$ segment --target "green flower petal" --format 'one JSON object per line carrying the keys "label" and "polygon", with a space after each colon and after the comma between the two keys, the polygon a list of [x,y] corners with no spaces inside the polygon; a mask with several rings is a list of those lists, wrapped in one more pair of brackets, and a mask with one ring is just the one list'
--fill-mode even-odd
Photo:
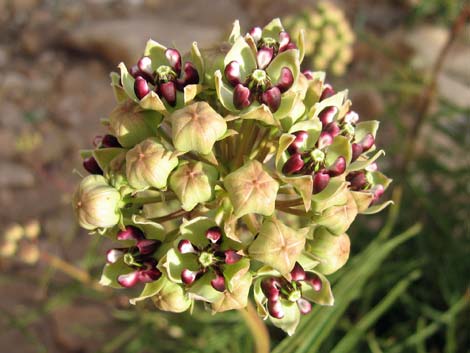
{"label": "green flower petal", "polygon": [[314,290],[310,285],[305,282],[302,282],[302,296],[311,301],[317,304],[321,305],[332,306],[334,303],[334,299],[330,284],[328,280],[325,276],[318,272],[314,271],[309,271],[316,274],[320,279],[322,283],[322,288],[318,291]]}
{"label": "green flower petal", "polygon": [[290,336],[294,334],[297,327],[300,321],[300,312],[296,302],[292,302],[285,300],[281,299],[282,307],[284,312],[284,316],[282,319],[278,319],[271,317],[269,317],[274,326],[278,327],[284,331]]}
{"label": "green flower petal", "polygon": [[134,271],[134,270],[124,263],[123,259],[119,259],[117,262],[110,264],[106,264],[103,269],[101,277],[99,283],[104,286],[107,286],[118,289],[122,289],[123,288],[117,281],[118,276],[130,273]]}
{"label": "green flower petal", "polygon": [[246,307],[248,302],[248,297],[252,281],[251,273],[247,272],[235,281],[232,286],[231,290],[224,291],[222,296],[217,300],[212,303],[212,309],[214,313],[218,312],[222,312],[230,310],[238,310]]}
{"label": "green flower petal", "polygon": [[277,55],[272,61],[267,68],[266,71],[269,76],[274,84],[279,81],[281,75],[281,71],[283,67],[288,67],[291,71],[294,78],[294,82],[296,81],[299,75],[300,70],[299,51],[295,49],[291,49],[283,52]]}
{"label": "green flower petal", "polygon": [[231,61],[237,61],[240,65],[240,71],[241,81],[244,81],[249,73],[251,73],[257,67],[255,55],[252,50],[243,37],[239,37],[235,42],[227,54],[224,59],[224,69]]}

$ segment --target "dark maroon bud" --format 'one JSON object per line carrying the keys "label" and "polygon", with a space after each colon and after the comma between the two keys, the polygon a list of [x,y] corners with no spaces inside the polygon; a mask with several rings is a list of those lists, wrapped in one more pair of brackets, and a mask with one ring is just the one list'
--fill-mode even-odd
{"label": "dark maroon bud", "polygon": [[103,148],[122,147],[121,145],[115,136],[108,134],[104,136],[103,137],[101,141],[101,147]]}
{"label": "dark maroon bud", "polygon": [[313,273],[309,273],[308,272],[306,281],[310,284],[315,291],[320,291],[322,288],[322,282],[318,275],[317,275]]}
{"label": "dark maroon bud", "polygon": [[273,113],[277,111],[281,103],[281,92],[279,88],[277,87],[271,87],[271,88],[267,90],[262,94],[261,98],[261,102],[267,105]]}
{"label": "dark maroon bud", "polygon": [[280,52],[285,51],[291,40],[290,36],[287,32],[283,31],[279,33],[279,50]]}
{"label": "dark maroon bud", "polygon": [[359,121],[359,115],[354,111],[351,110],[345,115],[344,120],[346,123],[355,124]]}
{"label": "dark maroon bud", "polygon": [[264,294],[268,300],[278,300],[279,298],[280,293],[281,285],[278,279],[276,278],[270,277],[272,278],[267,278],[262,281],[261,284],[261,288]]}
{"label": "dark maroon bud", "polygon": [[199,75],[196,68],[195,67],[191,62],[186,62],[184,65],[184,85],[195,84],[199,83]]}
{"label": "dark maroon bud", "polygon": [[333,138],[340,134],[340,129],[337,123],[335,122],[331,122],[333,123],[330,123],[324,127],[324,131],[328,132]]}
{"label": "dark maroon bud", "polygon": [[148,283],[156,280],[160,278],[162,274],[156,267],[156,262],[154,261],[144,262],[144,266],[142,269],[138,270],[138,280],[143,283]]}
{"label": "dark maroon bud", "polygon": [[291,272],[292,280],[295,281],[303,281],[305,278],[306,274],[304,270],[301,265],[297,262],[296,262],[292,271]]}
{"label": "dark maroon bud", "polygon": [[160,86],[160,92],[163,97],[167,101],[170,106],[175,106],[176,102],[176,87],[175,83],[170,81],[170,82],[161,83]]}
{"label": "dark maroon bud", "polygon": [[130,288],[136,285],[139,281],[139,273],[138,271],[134,271],[132,272],[127,274],[119,275],[117,279],[117,282],[122,286],[126,288]]}
{"label": "dark maroon bud", "polygon": [[374,186],[373,191],[373,199],[371,203],[371,205],[376,203],[378,201],[385,191],[385,190],[383,186],[384,185],[378,184]]}
{"label": "dark maroon bud", "polygon": [[360,144],[354,143],[353,143],[351,147],[352,147],[352,157],[351,162],[355,161],[362,153],[363,152],[363,148]]}
{"label": "dark maroon bud", "polygon": [[277,84],[277,86],[280,90],[283,93],[291,88],[293,84],[294,80],[294,78],[291,70],[287,67],[283,67],[281,70],[280,78]]}
{"label": "dark maroon bud", "polygon": [[93,142],[92,143],[95,148],[98,147],[100,147],[102,143],[103,136],[99,135],[98,135],[93,138]]}
{"label": "dark maroon bud", "polygon": [[237,109],[241,110],[251,105],[251,98],[250,100],[251,93],[249,89],[241,84],[237,84],[235,87],[233,95],[233,101],[234,105]]}
{"label": "dark maroon bud", "polygon": [[236,60],[232,61],[225,67],[225,72],[224,70],[225,77],[229,83],[233,86],[235,86],[241,83],[240,65]]}
{"label": "dark maroon bud", "polygon": [[328,171],[327,171],[331,178],[342,174],[346,169],[346,161],[344,157],[343,156],[339,156],[335,161],[328,169]]}
{"label": "dark maroon bud", "polygon": [[277,319],[282,319],[284,316],[285,315],[283,310],[281,302],[278,300],[269,300],[268,298],[268,308],[269,314],[273,317]]}
{"label": "dark maroon bud", "polygon": [[249,33],[253,38],[257,43],[261,38],[262,36],[262,29],[259,27],[253,27],[249,32]]}
{"label": "dark maroon bud", "polygon": [[265,69],[269,64],[272,60],[274,55],[274,49],[272,48],[267,47],[263,47],[258,50],[256,57],[259,70],[260,69]]}
{"label": "dark maroon bud", "polygon": [[333,122],[338,112],[338,108],[337,108],[334,106],[330,106],[325,108],[319,113],[319,115],[318,116],[323,126],[325,126]]}
{"label": "dark maroon bud", "polygon": [[190,241],[186,239],[182,239],[178,244],[178,249],[181,254],[196,253],[198,252],[196,250]]}
{"label": "dark maroon bud", "polygon": [[323,88],[322,93],[319,100],[321,101],[327,98],[332,96],[336,93],[332,86],[330,84],[326,83]]}
{"label": "dark maroon bud", "polygon": [[198,274],[198,272],[189,270],[190,269],[184,269],[181,274],[181,278],[183,283],[188,285],[193,283],[195,281]]}
{"label": "dark maroon bud", "polygon": [[297,302],[298,307],[301,314],[305,315],[312,311],[312,305],[308,300],[301,298],[300,298]]}
{"label": "dark maroon bud", "polygon": [[217,273],[215,278],[211,280],[211,284],[214,289],[220,292],[224,292],[226,288],[225,284],[225,280],[223,276]]}
{"label": "dark maroon bud", "polygon": [[233,264],[239,261],[242,257],[243,256],[239,255],[235,250],[228,249],[230,250],[226,250],[224,254],[225,256],[225,263],[228,264]]}
{"label": "dark maroon bud", "polygon": [[289,43],[284,47],[282,51],[286,51],[292,49],[297,49],[297,46],[292,42]]}
{"label": "dark maroon bud", "polygon": [[309,70],[306,70],[302,72],[305,77],[309,80],[313,80],[313,71]]}
{"label": "dark maroon bud", "polygon": [[119,231],[117,234],[117,240],[138,240],[145,239],[144,233],[138,228],[134,226],[129,225],[127,226],[126,226],[124,230]]}
{"label": "dark maroon bud", "polygon": [[215,243],[219,242],[220,239],[221,241],[222,233],[220,227],[214,226],[216,227],[212,227],[207,230],[205,235],[208,240],[215,244]]}
{"label": "dark maroon bud", "polygon": [[102,175],[103,173],[102,169],[100,167],[97,162],[95,158],[91,156],[92,157],[85,158],[83,161],[83,168],[91,174],[97,174]]}
{"label": "dark maroon bud", "polygon": [[134,65],[130,68],[129,73],[130,73],[132,77],[136,78],[139,75],[140,71],[137,65]]}
{"label": "dark maroon bud", "polygon": [[360,145],[362,146],[363,152],[365,152],[369,150],[374,144],[375,140],[373,135],[370,133],[369,133],[361,140]]}
{"label": "dark maroon bud", "polygon": [[118,261],[125,253],[125,249],[109,249],[106,253],[106,261],[109,263],[114,263]]}
{"label": "dark maroon bud", "polygon": [[361,172],[354,172],[349,174],[346,178],[346,180],[350,182],[350,186],[351,190],[358,191],[364,189],[364,188],[367,184],[367,180],[364,172],[360,171]]}
{"label": "dark maroon bud", "polygon": [[165,51],[165,55],[171,67],[176,71],[178,75],[181,71],[182,64],[181,61],[181,57],[180,52],[175,49],[169,48]]}
{"label": "dark maroon bud", "polygon": [[304,162],[300,153],[295,153],[287,160],[282,169],[282,172],[286,175],[294,174],[295,173],[300,171],[303,167],[305,163]]}
{"label": "dark maroon bud", "polygon": [[330,145],[333,143],[333,136],[329,133],[325,131],[323,131],[320,135],[318,139],[317,145],[320,149]]}
{"label": "dark maroon bud", "polygon": [[150,57],[144,56],[137,62],[137,67],[141,72],[145,73],[151,77],[153,76],[152,62]]}
{"label": "dark maroon bud", "polygon": [[138,99],[142,99],[151,91],[147,82],[143,77],[139,76],[136,77],[134,84],[134,91]]}
{"label": "dark maroon bud", "polygon": [[289,145],[288,150],[289,153],[293,154],[299,151],[299,149],[303,147],[308,138],[308,132],[303,130],[301,130],[293,133],[296,137],[294,141]]}
{"label": "dark maroon bud", "polygon": [[313,182],[313,194],[315,194],[319,193],[325,189],[329,183],[330,177],[327,173],[319,172],[314,175]]}
{"label": "dark maroon bud", "polygon": [[151,254],[155,252],[156,249],[160,246],[161,242],[157,240],[143,239],[139,240],[138,240],[136,245],[139,250],[140,254],[145,255]]}

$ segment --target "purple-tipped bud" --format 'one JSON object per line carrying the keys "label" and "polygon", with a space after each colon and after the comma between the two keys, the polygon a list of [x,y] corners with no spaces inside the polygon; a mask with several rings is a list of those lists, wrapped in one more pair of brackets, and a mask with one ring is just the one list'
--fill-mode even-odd
{"label": "purple-tipped bud", "polygon": [[319,100],[321,101],[327,98],[332,96],[336,93],[332,86],[331,85],[327,83],[328,84],[325,84],[323,88],[322,93]]}
{"label": "purple-tipped bud", "polygon": [[121,275],[118,276],[117,281],[120,285],[126,288],[130,288],[136,285],[139,281],[139,271],[135,271],[130,273]]}
{"label": "purple-tipped bud", "polygon": [[125,227],[125,230],[122,230],[117,233],[117,240],[138,240],[145,239],[144,233],[138,228],[130,225]]}
{"label": "purple-tipped bud", "polygon": [[293,84],[294,80],[294,78],[291,70],[287,67],[283,67],[281,70],[280,78],[277,84],[277,86],[280,90],[283,93],[291,88]]}
{"label": "purple-tipped bud", "polygon": [[317,275],[313,273],[308,273],[307,277],[307,281],[312,287],[315,291],[320,291],[322,288],[322,282],[318,275]]}
{"label": "purple-tipped bud", "polygon": [[363,152],[365,152],[369,150],[374,144],[375,143],[375,139],[373,135],[370,133],[369,133],[361,140],[360,145],[362,146]]}
{"label": "purple-tipped bud", "polygon": [[156,262],[152,261],[150,261],[144,263],[144,268],[139,270],[138,271],[138,280],[143,283],[147,283],[152,282],[160,278],[162,274],[156,267]]}
{"label": "purple-tipped bud", "polygon": [[313,71],[309,70],[306,70],[302,72],[305,77],[309,80],[313,80]]}
{"label": "purple-tipped bud", "polygon": [[144,239],[140,239],[142,240],[138,240],[136,245],[141,255],[146,255],[154,253],[161,243],[160,241],[156,240]]}
{"label": "purple-tipped bud", "polygon": [[363,190],[366,185],[367,185],[367,180],[364,172],[360,171],[361,172],[353,172],[349,174],[346,178],[346,180],[350,182],[350,189],[356,191]]}
{"label": "purple-tipped bud", "polygon": [[297,302],[298,307],[301,314],[305,315],[312,311],[312,305],[308,300],[301,298],[300,298]]}
{"label": "purple-tipped bud", "polygon": [[261,102],[267,105],[273,113],[277,111],[281,103],[281,92],[279,88],[277,87],[271,87],[271,88],[265,91],[261,96]]}
{"label": "purple-tipped bud", "polygon": [[229,63],[225,68],[224,73],[227,80],[232,86],[235,86],[241,83],[241,81],[240,64],[236,61],[234,60]]}
{"label": "purple-tipped bud", "polygon": [[304,270],[301,265],[297,262],[296,262],[292,271],[291,272],[292,280],[295,281],[302,281],[305,279],[306,275],[306,274]]}
{"label": "purple-tipped bud", "polygon": [[295,173],[300,171],[303,167],[305,163],[304,162],[300,153],[295,153],[287,160],[282,169],[282,172],[286,175],[294,174]]}
{"label": "purple-tipped bud", "polygon": [[270,300],[275,301],[279,299],[281,285],[278,279],[273,277],[269,278],[265,278],[261,283],[261,288],[264,294],[268,300]]}
{"label": "purple-tipped bud", "polygon": [[85,158],[83,161],[83,168],[91,174],[97,174],[102,175],[103,173],[102,169],[100,167],[97,162],[95,158],[91,156],[92,157]]}
{"label": "purple-tipped bud", "polygon": [[225,263],[228,264],[233,264],[239,261],[242,257],[243,256],[239,255],[235,250],[228,249],[230,250],[226,250],[224,254],[225,256]]}
{"label": "purple-tipped bud", "polygon": [[196,279],[198,274],[198,272],[189,270],[190,269],[183,269],[182,273],[181,274],[181,279],[183,283],[188,285],[193,283]]}
{"label": "purple-tipped bud", "polygon": [[334,106],[330,106],[328,107],[327,107],[320,112],[318,116],[323,126],[325,126],[333,122],[338,112],[338,108],[337,108]]}
{"label": "purple-tipped bud", "polygon": [[359,115],[354,111],[351,110],[345,115],[344,120],[346,123],[355,124],[359,121]]}
{"label": "purple-tipped bud", "polygon": [[314,175],[313,182],[313,194],[315,194],[319,193],[325,189],[329,183],[330,177],[327,173],[319,172]]}
{"label": "purple-tipped bud", "polygon": [[110,264],[117,262],[125,253],[125,249],[109,249],[106,253],[106,259],[107,263],[112,263]]}
{"label": "purple-tipped bud", "polygon": [[351,162],[355,161],[362,153],[363,152],[363,148],[360,144],[356,143],[354,143],[350,146],[352,146],[352,157]]}
{"label": "purple-tipped bud", "polygon": [[115,136],[108,134],[104,136],[103,137],[101,141],[101,147],[104,148],[122,147],[121,145]]}
{"label": "purple-tipped bud", "polygon": [[103,136],[99,135],[96,135],[93,139],[92,143],[94,147],[100,147],[102,143]]}
{"label": "purple-tipped bud", "polygon": [[340,134],[340,129],[337,123],[336,122],[332,122],[330,123],[324,127],[324,131],[328,132],[333,138]]}
{"label": "purple-tipped bud", "polygon": [[272,60],[274,55],[274,49],[269,47],[263,47],[258,50],[256,57],[259,70],[260,69],[265,69],[269,64]]}
{"label": "purple-tipped bud", "polygon": [[170,48],[169,48],[165,51],[165,55],[171,67],[176,71],[178,75],[181,71],[182,64],[181,61],[181,56],[178,50]]}
{"label": "purple-tipped bud", "polygon": [[199,75],[195,66],[190,62],[186,62],[184,65],[184,85],[195,84],[199,83]]}
{"label": "purple-tipped bud", "polygon": [[137,63],[137,67],[141,72],[145,73],[151,77],[153,75],[152,62],[150,57],[146,56],[143,56]]}
{"label": "purple-tipped bud", "polygon": [[385,190],[383,186],[384,185],[378,184],[374,186],[373,191],[373,199],[371,203],[371,205],[376,203],[378,201],[385,191]]}
{"label": "purple-tipped bud", "polygon": [[320,135],[317,142],[317,145],[320,149],[330,145],[333,143],[333,136],[329,133],[325,131],[323,131]]}
{"label": "purple-tipped bud", "polygon": [[285,51],[291,40],[290,36],[287,32],[283,31],[279,33],[279,50],[280,52]]}
{"label": "purple-tipped bud", "polygon": [[132,77],[136,78],[139,75],[140,71],[137,65],[134,65],[130,68],[129,73],[130,73]]}
{"label": "purple-tipped bud", "polygon": [[149,86],[147,82],[143,77],[139,76],[136,77],[134,84],[134,91],[136,95],[139,100],[144,98],[150,91],[150,90]]}
{"label": "purple-tipped bud", "polygon": [[211,280],[211,284],[214,289],[220,292],[224,292],[226,288],[225,284],[225,280],[223,276],[217,273],[215,278]]}
{"label": "purple-tipped bud", "polygon": [[327,173],[332,177],[333,177],[343,174],[346,169],[346,161],[344,157],[343,156],[339,156],[335,161],[328,169]]}
{"label": "purple-tipped bud", "polygon": [[292,42],[289,43],[284,47],[282,51],[286,51],[292,49],[297,49],[297,46]]}
{"label": "purple-tipped bud", "polygon": [[233,95],[233,101],[234,105],[237,109],[241,110],[251,105],[251,100],[250,98],[251,94],[250,89],[241,84],[237,84],[235,87]]}
{"label": "purple-tipped bud", "polygon": [[220,241],[222,237],[222,232],[220,228],[220,227],[215,226],[210,228],[206,231],[205,237],[209,240],[214,244]]}
{"label": "purple-tipped bud", "polygon": [[262,35],[262,29],[259,27],[253,27],[249,32],[249,33],[256,42],[257,42],[261,39]]}
{"label": "purple-tipped bud", "polygon": [[170,81],[170,82],[161,83],[159,89],[160,87],[160,93],[170,106],[175,106],[176,102],[176,86],[174,82]]}
{"label": "purple-tipped bud", "polygon": [[186,239],[182,239],[178,244],[178,250],[181,254],[196,253],[198,252],[196,250],[190,241]]}
{"label": "purple-tipped bud", "polygon": [[299,151],[304,145],[308,138],[308,132],[303,130],[301,130],[293,133],[296,137],[294,141],[289,145],[288,150],[289,153],[293,154]]}
{"label": "purple-tipped bud", "polygon": [[271,316],[277,319],[281,319],[283,318],[285,314],[284,313],[281,302],[278,300],[269,300],[268,298],[268,311]]}

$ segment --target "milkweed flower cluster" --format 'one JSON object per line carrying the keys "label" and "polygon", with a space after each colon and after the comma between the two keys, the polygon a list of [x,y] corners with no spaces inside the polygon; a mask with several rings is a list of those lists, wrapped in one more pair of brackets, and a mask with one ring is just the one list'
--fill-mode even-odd
{"label": "milkweed flower cluster", "polygon": [[131,304],[148,298],[161,310],[176,312],[188,311],[199,301],[215,313],[244,308],[251,295],[255,300],[259,314],[290,334],[294,332],[300,317],[314,310],[314,305],[333,305],[334,299],[327,277],[344,265],[348,258],[350,242],[346,232],[357,215],[378,212],[388,204],[379,201],[390,180],[377,170],[376,160],[384,153],[374,147],[378,121],[360,121],[344,91],[337,92],[325,80],[324,72],[299,71],[305,49],[303,31],[295,39],[285,31],[279,19],[275,19],[262,29],[257,27],[243,34],[237,21],[226,45],[219,50],[201,51],[194,42],[187,57],[150,39],[141,59],[129,69],[123,64],[119,65],[120,73],[111,73],[111,79],[118,106],[102,121],[108,130],[106,134],[95,138],[94,149],[82,151],[84,169],[90,174],[82,179],[73,198],[73,205],[79,224],[91,232],[114,240],[116,245],[103,256],[105,263],[100,284],[117,288],[142,287],[142,292]]}
{"label": "milkweed flower cluster", "polygon": [[287,16],[284,20],[285,25],[289,32],[295,35],[305,30],[305,53],[308,63],[317,70],[327,70],[338,76],[344,74],[347,66],[352,61],[353,51],[352,47],[355,37],[349,23],[342,10],[330,2],[322,1],[317,3],[314,7],[306,9],[297,14]]}

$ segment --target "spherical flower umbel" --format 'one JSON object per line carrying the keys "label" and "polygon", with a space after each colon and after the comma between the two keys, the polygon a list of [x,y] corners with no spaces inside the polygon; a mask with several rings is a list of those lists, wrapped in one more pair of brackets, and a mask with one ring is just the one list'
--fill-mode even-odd
{"label": "spherical flower umbel", "polygon": [[380,202],[391,180],[379,171],[377,160],[384,152],[376,148],[377,121],[361,121],[345,91],[326,83],[324,72],[300,70],[305,50],[303,31],[294,37],[285,30],[278,18],[264,26],[242,32],[237,21],[228,40],[230,48],[202,55],[195,42],[188,55],[150,40],[140,60],[129,70],[120,63],[120,73],[110,74],[118,105],[103,122],[109,132],[94,138],[94,149],[82,151],[84,169],[90,174],[82,179],[74,195],[73,204],[79,224],[87,230],[104,235],[117,243],[103,257],[105,264],[100,283],[115,288],[142,287],[142,293],[130,303],[150,299],[159,310],[182,312],[201,302],[214,313],[245,308],[252,293],[260,315],[289,334],[294,334],[301,315],[306,315],[318,305],[333,305],[334,297],[327,277],[345,265],[349,256],[350,240],[346,232],[359,214],[377,213],[391,202]]}

